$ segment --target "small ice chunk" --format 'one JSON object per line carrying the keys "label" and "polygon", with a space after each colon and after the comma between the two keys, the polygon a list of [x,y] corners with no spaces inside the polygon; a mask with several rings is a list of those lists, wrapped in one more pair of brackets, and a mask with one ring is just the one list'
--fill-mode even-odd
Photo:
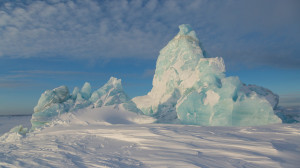
{"label": "small ice chunk", "polygon": [[79,88],[78,87],[74,87],[72,94],[72,98],[74,101],[77,97],[78,92],[79,94]]}
{"label": "small ice chunk", "polygon": [[61,103],[65,101],[69,98],[69,91],[67,87],[65,86],[61,86],[52,90],[46,90],[41,96],[38,102],[37,106],[35,106],[34,111],[34,112],[38,112],[43,110],[52,104],[57,103]]}
{"label": "small ice chunk", "polygon": [[89,99],[91,96],[91,87],[90,83],[86,82],[85,82],[80,92],[82,96],[85,100]]}

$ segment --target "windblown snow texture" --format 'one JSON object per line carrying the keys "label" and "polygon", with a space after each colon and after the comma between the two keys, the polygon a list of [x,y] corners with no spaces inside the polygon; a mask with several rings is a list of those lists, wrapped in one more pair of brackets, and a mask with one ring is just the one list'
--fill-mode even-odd
{"label": "windblown snow texture", "polygon": [[189,25],[185,24],[179,26],[180,32],[161,50],[157,61],[155,73],[153,80],[153,88],[146,96],[136,97],[133,100],[136,104],[138,108],[142,110],[144,114],[156,117],[161,122],[179,122],[185,124],[207,125],[216,126],[246,126],[261,125],[275,123],[280,123],[281,121],[274,113],[278,103],[278,96],[273,93],[269,90],[255,85],[246,85],[241,82],[238,77],[225,77],[225,66],[222,58],[218,57],[214,58],[205,58],[204,52],[200,47],[196,34]]}
{"label": "windblown snow texture", "polygon": [[[294,168],[299,167],[299,163],[300,143],[299,139],[300,133],[300,124],[291,124],[287,125],[277,124],[265,126],[245,127],[211,127],[169,124],[122,124],[102,125],[101,122],[93,123],[94,119],[94,115],[90,115],[91,110],[83,109],[82,113],[79,117],[75,112],[75,118],[71,118],[71,123],[62,123],[29,133],[25,138],[17,138],[22,135],[11,134],[11,139],[0,140],[0,167],[24,167],[28,168],[37,167],[41,168],[52,167],[69,167],[74,168],[97,167],[128,168],[159,168],[163,167],[182,168],[234,168],[238,167],[251,168]],[[66,113],[61,116],[66,116],[74,114],[74,113]],[[92,110],[102,110],[102,108],[93,108]],[[103,114],[95,111],[95,114]]]}

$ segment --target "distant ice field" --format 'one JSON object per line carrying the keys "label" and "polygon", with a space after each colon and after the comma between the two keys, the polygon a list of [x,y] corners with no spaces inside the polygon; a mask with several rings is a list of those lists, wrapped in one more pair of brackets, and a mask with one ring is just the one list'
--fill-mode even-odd
{"label": "distant ice field", "polygon": [[31,127],[30,118],[31,120],[31,115],[22,115],[18,116],[19,115],[15,116],[0,116],[0,136],[5,133],[9,131],[9,130],[17,125],[23,125],[25,127],[29,128]]}

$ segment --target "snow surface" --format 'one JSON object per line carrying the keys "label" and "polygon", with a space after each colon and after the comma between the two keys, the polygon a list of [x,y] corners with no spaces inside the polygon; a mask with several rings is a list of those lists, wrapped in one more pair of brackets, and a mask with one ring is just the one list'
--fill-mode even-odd
{"label": "snow surface", "polygon": [[[275,168],[279,167],[290,168],[295,168],[299,166],[300,162],[299,158],[300,154],[300,124],[279,124],[266,126],[244,127],[216,127],[161,124],[136,124],[147,121],[141,115],[123,110],[116,110],[114,106],[108,106],[110,107],[81,110],[71,113],[66,113],[62,115],[52,123],[30,133],[25,137],[21,137],[13,140],[3,139],[0,142],[0,167],[78,167],[82,168],[89,167],[126,167],[130,168],[139,167],[204,167],[224,168],[229,167],[253,167],[257,168],[262,167],[266,168],[270,167]],[[150,117],[148,122],[153,122]]]}

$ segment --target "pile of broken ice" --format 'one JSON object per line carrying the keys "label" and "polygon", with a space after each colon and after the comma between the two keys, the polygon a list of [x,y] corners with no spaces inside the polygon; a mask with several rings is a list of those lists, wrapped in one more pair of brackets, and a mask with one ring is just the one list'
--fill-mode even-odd
{"label": "pile of broken ice", "polygon": [[195,33],[189,25],[179,25],[180,31],[161,51],[157,61],[152,90],[146,96],[136,97],[133,100],[136,104],[138,108],[142,110],[144,114],[154,116],[161,122],[171,122],[178,121],[184,124],[190,124],[216,126],[240,126],[261,125],[275,123],[280,123],[281,121],[274,113],[278,103],[278,96],[274,94],[269,90],[264,88],[253,85],[248,86],[242,83],[238,77],[225,77],[225,66],[222,58],[218,57],[214,58],[205,58],[202,50],[199,45],[199,41]]}
{"label": "pile of broken ice", "polygon": [[121,85],[121,80],[113,77],[101,88],[93,92],[89,83],[85,83],[81,89],[75,87],[71,94],[66,86],[61,86],[52,90],[45,91],[41,96],[34,110],[31,121],[32,125],[32,130],[52,121],[56,117],[64,113],[86,108],[100,108],[104,106],[120,106],[129,111],[154,117],[161,123],[176,123],[215,126],[247,126],[262,125],[283,122],[274,112],[277,108],[279,97],[267,89],[253,85],[246,85],[241,82],[238,77],[225,77],[225,66],[222,58],[218,57],[214,58],[206,58],[202,50],[199,45],[199,41],[195,33],[188,24],[179,25],[180,31],[161,51],[157,61],[152,90],[145,96],[136,97],[131,100],[125,93]]}
{"label": "pile of broken ice", "polygon": [[86,82],[81,89],[80,91],[78,87],[75,87],[71,95],[68,89],[66,86],[61,86],[52,90],[46,90],[41,96],[39,100],[37,105],[35,106],[31,121],[33,129],[42,126],[46,123],[50,122],[56,117],[64,113],[74,111],[85,108],[100,108],[103,106],[117,106],[121,105],[124,109],[140,114],[142,113],[124,92],[121,84],[121,80],[111,77],[109,81],[102,87],[96,91],[92,92],[90,84]]}

